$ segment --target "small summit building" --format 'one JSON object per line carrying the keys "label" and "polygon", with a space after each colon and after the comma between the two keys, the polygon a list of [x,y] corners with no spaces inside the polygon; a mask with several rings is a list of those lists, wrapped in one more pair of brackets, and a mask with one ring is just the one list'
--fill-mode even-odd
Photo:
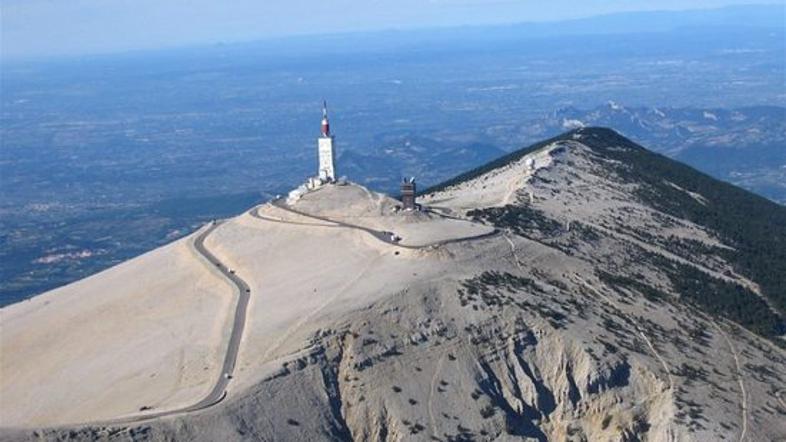
{"label": "small summit building", "polygon": [[401,193],[402,209],[411,211],[418,210],[418,207],[415,200],[416,196],[416,185],[414,177],[412,178],[406,178],[402,181],[401,186]]}

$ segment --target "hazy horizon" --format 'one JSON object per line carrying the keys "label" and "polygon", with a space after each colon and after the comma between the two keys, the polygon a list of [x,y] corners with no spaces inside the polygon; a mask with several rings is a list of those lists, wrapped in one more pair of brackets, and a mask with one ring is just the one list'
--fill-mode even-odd
{"label": "hazy horizon", "polygon": [[463,26],[554,23],[635,12],[716,10],[740,6],[778,6],[786,8],[786,0],[765,3],[753,1],[702,0],[689,3],[671,0],[643,1],[600,0],[575,5],[563,0],[547,5],[503,0],[490,2],[475,0],[431,0],[424,2],[412,0],[386,5],[379,2],[368,3],[351,0],[327,3],[310,0],[297,0],[293,2],[260,4],[245,0],[234,3],[230,9],[225,5],[204,0],[193,2],[156,2],[152,0],[109,2],[94,0],[79,0],[72,2],[54,2],[47,0],[1,0],[0,5],[2,26],[2,54],[3,59],[90,55],[142,50],[156,50],[224,43],[250,42],[293,37],[364,32],[417,30]]}

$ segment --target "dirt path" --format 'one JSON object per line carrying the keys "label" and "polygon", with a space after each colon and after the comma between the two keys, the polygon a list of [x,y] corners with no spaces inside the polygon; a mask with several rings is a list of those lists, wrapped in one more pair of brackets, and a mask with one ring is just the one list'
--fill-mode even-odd
{"label": "dirt path", "polygon": [[528,174],[522,177],[517,176],[512,179],[508,184],[504,195],[500,202],[500,205],[503,206],[511,204],[516,202],[518,193],[523,190],[523,185],[531,174]]}
{"label": "dirt path", "polygon": [[[674,383],[670,368],[666,361],[658,351],[647,336],[639,326],[633,320],[633,325],[637,332],[645,342],[652,353],[660,363],[668,378],[669,389],[673,391],[674,389]],[[607,303],[615,308],[618,312],[625,313],[616,302],[606,295],[597,290],[577,274],[573,274],[581,284],[601,298]]]}
{"label": "dirt path", "polygon": [[510,246],[513,260],[517,267],[519,271],[523,271],[523,268],[519,259],[516,253],[516,247],[514,242],[510,239],[509,234],[510,233],[504,233],[503,235],[506,240]]}
{"label": "dirt path", "polygon": [[430,389],[428,401],[428,409],[431,432],[432,436],[437,434],[436,422],[433,411],[433,400],[437,386],[442,367],[445,357],[444,350],[439,359],[430,383]]}
{"label": "dirt path", "polygon": [[745,440],[748,424],[747,392],[746,391],[741,368],[738,352],[729,337],[716,321],[711,320],[712,323],[724,339],[729,347],[735,363],[737,380],[740,388],[741,402],[741,431],[739,441],[741,442]]}

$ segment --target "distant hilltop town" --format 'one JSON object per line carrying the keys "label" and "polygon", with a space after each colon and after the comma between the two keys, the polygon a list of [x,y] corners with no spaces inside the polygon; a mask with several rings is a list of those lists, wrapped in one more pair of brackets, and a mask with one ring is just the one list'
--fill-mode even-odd
{"label": "distant hilltop town", "polygon": [[[308,192],[316,190],[326,185],[345,185],[347,181],[346,177],[337,178],[336,168],[335,137],[331,132],[326,101],[323,101],[320,135],[317,140],[318,168],[316,176],[309,177],[306,182],[289,193],[287,200],[290,204],[295,202]],[[416,202],[416,183],[414,177],[403,178],[401,185],[401,200],[402,204],[399,209],[408,211],[419,210],[419,206]]]}

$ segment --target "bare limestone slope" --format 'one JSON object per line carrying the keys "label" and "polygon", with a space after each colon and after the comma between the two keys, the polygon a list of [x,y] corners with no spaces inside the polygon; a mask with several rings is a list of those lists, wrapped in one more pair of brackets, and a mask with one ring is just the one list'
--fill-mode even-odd
{"label": "bare limestone slope", "polygon": [[[733,312],[709,310],[694,282],[720,295],[745,297],[779,320],[779,307],[768,286],[740,269],[730,252],[739,246],[716,231],[639,197],[642,184],[620,172],[620,161],[593,146],[591,129],[553,140],[509,161],[438,189],[421,200],[432,212],[417,214],[395,212],[395,201],[357,186],[330,186],[305,196],[289,208],[268,203],[221,225],[205,244],[249,283],[252,295],[237,368],[225,401],[205,410],[131,425],[93,425],[46,429],[43,423],[3,432],[4,438],[15,440],[60,439],[89,440],[516,440],[635,441],[708,440],[757,441],[786,439],[786,353],[768,327],[750,331],[734,321]],[[664,178],[665,185],[700,205],[712,203],[709,197]],[[401,245],[382,240],[375,232],[392,232],[402,238]]]}
{"label": "bare limestone slope", "polygon": [[190,237],[158,249],[86,279],[0,310],[0,426],[7,427],[74,424],[136,414],[143,407],[162,409],[174,408],[192,403],[207,393],[220,372],[220,344],[224,341],[232,298],[232,288],[199,259],[192,247]]}

